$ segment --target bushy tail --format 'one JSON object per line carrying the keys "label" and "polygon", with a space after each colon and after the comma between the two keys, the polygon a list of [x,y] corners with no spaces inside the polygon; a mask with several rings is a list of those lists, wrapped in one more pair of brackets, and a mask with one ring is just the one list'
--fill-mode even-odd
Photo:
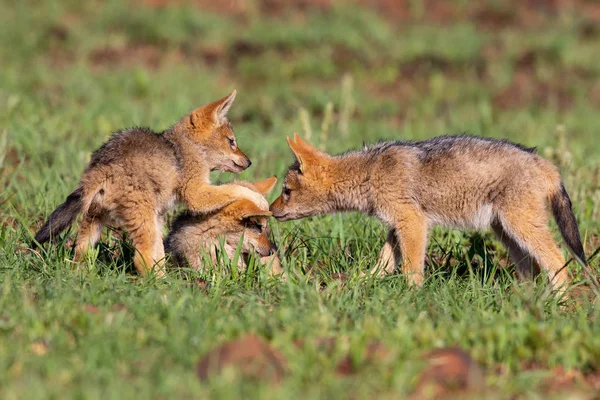
{"label": "bushy tail", "polygon": [[585,266],[586,264],[586,259],[579,233],[576,219],[572,210],[572,206],[570,198],[562,182],[561,182],[559,190],[552,194],[550,198],[553,214],[555,218],[562,236],[578,262]]}
{"label": "bushy tail", "polygon": [[36,246],[36,242],[40,244],[46,242],[57,235],[73,223],[82,208],[82,195],[83,189],[79,187],[67,197],[67,198],[51,215],[35,236],[35,241],[32,245],[32,248]]}

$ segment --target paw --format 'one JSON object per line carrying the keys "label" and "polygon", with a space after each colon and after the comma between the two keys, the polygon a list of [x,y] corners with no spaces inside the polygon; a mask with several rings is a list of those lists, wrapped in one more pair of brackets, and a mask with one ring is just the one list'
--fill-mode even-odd
{"label": "paw", "polygon": [[281,276],[283,280],[287,279],[285,272],[282,267],[280,260],[276,254],[268,256],[264,256],[260,258],[260,263],[264,266],[269,269],[269,276]]}
{"label": "paw", "polygon": [[260,208],[264,210],[269,210],[269,205],[265,197],[261,194],[243,186],[239,186],[239,193],[242,198],[246,198],[254,203]]}

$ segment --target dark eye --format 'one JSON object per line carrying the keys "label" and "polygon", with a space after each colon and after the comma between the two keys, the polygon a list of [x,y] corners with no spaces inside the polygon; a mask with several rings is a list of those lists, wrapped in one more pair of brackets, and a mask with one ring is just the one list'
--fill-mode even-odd
{"label": "dark eye", "polygon": [[228,138],[229,144],[232,148],[235,148],[236,147],[236,143],[234,138]]}
{"label": "dark eye", "polygon": [[247,223],[246,221],[246,228],[257,232],[261,232],[263,231],[263,227],[260,223],[252,221],[248,221]]}
{"label": "dark eye", "polygon": [[291,189],[287,187],[284,187],[283,190],[283,194],[285,198],[289,198],[289,197],[291,193]]}

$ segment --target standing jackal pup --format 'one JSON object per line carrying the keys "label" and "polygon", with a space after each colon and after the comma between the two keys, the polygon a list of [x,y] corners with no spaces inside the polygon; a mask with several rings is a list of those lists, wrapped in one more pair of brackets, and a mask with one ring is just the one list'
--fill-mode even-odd
{"label": "standing jackal pup", "polygon": [[424,261],[429,229],[435,225],[481,230],[490,227],[506,247],[521,276],[529,276],[539,264],[548,274],[553,286],[559,287],[569,281],[564,258],[547,225],[549,220],[546,209],[549,204],[565,241],[579,262],[585,266],[586,261],[571,203],[556,167],[527,148],[505,141],[466,136],[444,136],[419,142],[385,142],[337,156],[325,154],[304,141],[296,134],[288,142],[298,161],[289,168],[285,178],[282,195],[270,206],[274,217],[283,221],[339,211],[360,211],[377,217],[390,227],[386,242],[380,253],[379,260],[372,273],[391,274],[402,259],[402,270],[411,284],[421,285],[423,278]]}
{"label": "standing jackal pup", "polygon": [[126,229],[132,239],[135,248],[134,265],[142,275],[159,263],[158,273],[162,275],[161,261],[164,257],[162,234],[163,214],[178,201],[195,213],[209,213],[242,198],[250,198],[258,204],[266,204],[264,197],[245,187],[231,184],[211,187],[209,177],[210,170],[218,170],[238,173],[249,167],[251,163],[247,156],[238,148],[232,127],[225,117],[237,94],[234,90],[229,96],[194,110],[166,131],[158,134],[146,128],[133,128],[115,133],[108,142],[94,152],[77,188],[50,216],[34,238],[40,244],[56,236],[74,222],[78,214],[82,213],[83,217],[76,243],[76,259],[81,260],[90,246],[95,245],[105,224]]}
{"label": "standing jackal pup", "polygon": [[[267,235],[267,225],[268,219],[271,215],[270,208],[255,204],[250,198],[236,201],[221,209],[208,214],[197,215],[187,211],[178,216],[174,222],[170,233],[165,242],[165,250],[173,255],[177,264],[186,265],[200,271],[203,267],[203,257],[207,256],[213,264],[218,262],[218,253],[221,245],[231,261],[241,240],[241,254],[238,260],[238,269],[243,270],[247,267],[247,257],[254,252],[259,254],[261,263],[271,267],[270,274],[279,274],[283,272],[275,252],[276,248],[269,239]],[[253,183],[245,182],[235,182],[264,195],[268,194],[277,182],[277,177],[272,177],[263,181]]]}

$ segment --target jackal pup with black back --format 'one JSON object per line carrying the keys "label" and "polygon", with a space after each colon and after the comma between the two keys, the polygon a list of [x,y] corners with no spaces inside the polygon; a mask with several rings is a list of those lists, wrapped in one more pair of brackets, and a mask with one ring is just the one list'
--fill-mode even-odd
{"label": "jackal pup with black back", "polygon": [[210,171],[217,170],[238,173],[251,166],[251,161],[238,147],[232,127],[226,117],[236,95],[234,90],[229,96],[194,110],[170,128],[159,134],[147,128],[133,128],[117,132],[100,148],[93,153],[89,164],[84,172],[79,185],[53,213],[35,236],[36,243],[43,243],[56,236],[74,222],[79,213],[83,216],[76,242],[75,259],[81,260],[89,248],[97,242],[105,225],[124,228],[130,236],[135,248],[134,265],[139,273],[144,274],[156,266],[158,275],[163,275],[162,261],[165,256],[162,237],[163,215],[177,202],[181,202],[192,212],[209,213],[242,198],[251,198],[258,204],[267,203],[263,196],[243,186],[230,184],[218,186],[210,185]]}
{"label": "jackal pup with black back", "polygon": [[[198,214],[185,211],[178,216],[173,223],[171,231],[165,241],[166,252],[172,255],[176,264],[180,266],[187,266],[196,270],[203,270],[205,266],[205,260],[210,262],[211,266],[218,263],[221,249],[226,253],[228,260],[233,260],[239,247],[240,252],[237,262],[237,268],[241,271],[246,269],[251,255],[257,254],[261,264],[268,268],[271,275],[283,274],[276,252],[276,248],[268,236],[268,219],[272,215],[268,207],[255,204],[251,199],[242,199],[234,202],[221,209],[208,214]],[[273,188],[277,181],[277,177],[272,177],[265,180],[252,183],[244,181],[234,182],[240,185],[245,186],[263,195],[267,195]]]}
{"label": "jackal pup with black back", "polygon": [[417,142],[385,142],[335,156],[328,155],[302,140],[296,132],[292,141],[288,136],[288,143],[297,160],[289,169],[284,181],[282,194],[271,205],[272,216],[282,221],[341,211],[359,211],[375,216],[391,228],[372,274],[390,274],[402,260],[402,270],[410,284],[421,285],[423,281],[424,260],[428,241],[428,232],[432,226],[440,225],[465,229],[485,229],[490,227],[505,246],[521,277],[531,277],[540,265],[548,274],[552,285],[557,289],[570,282],[564,258],[549,229],[547,206],[551,208],[565,242],[580,263],[585,266],[586,259],[569,197],[556,167],[536,154],[535,150],[506,141],[464,135],[439,137]]}

